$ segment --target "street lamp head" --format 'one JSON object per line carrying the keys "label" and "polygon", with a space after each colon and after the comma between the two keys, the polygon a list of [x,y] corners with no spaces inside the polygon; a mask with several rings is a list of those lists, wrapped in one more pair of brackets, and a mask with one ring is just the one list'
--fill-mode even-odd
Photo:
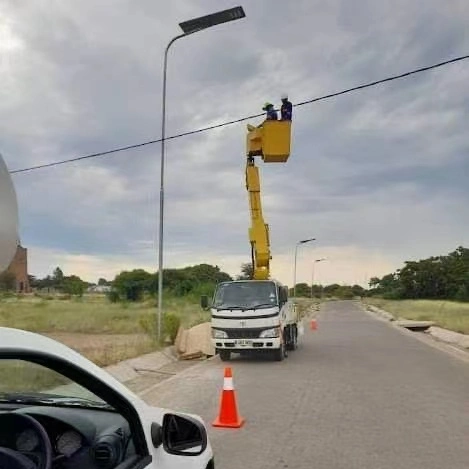
{"label": "street lamp head", "polygon": [[311,239],[307,239],[299,241],[298,244],[304,244],[309,242],[317,240],[314,238],[309,238]]}
{"label": "street lamp head", "polygon": [[185,34],[191,34],[204,29],[220,24],[244,18],[246,15],[241,5],[236,7],[224,10],[211,14],[196,18],[180,23],[179,25]]}

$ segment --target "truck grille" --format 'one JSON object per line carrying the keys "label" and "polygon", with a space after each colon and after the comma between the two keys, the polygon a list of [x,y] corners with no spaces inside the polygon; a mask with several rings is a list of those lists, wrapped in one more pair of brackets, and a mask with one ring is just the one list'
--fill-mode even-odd
{"label": "truck grille", "polygon": [[225,332],[228,334],[228,338],[233,339],[252,339],[259,338],[260,333],[264,330],[264,328],[256,329],[248,328],[250,329],[239,328],[235,328],[237,329],[225,329]]}

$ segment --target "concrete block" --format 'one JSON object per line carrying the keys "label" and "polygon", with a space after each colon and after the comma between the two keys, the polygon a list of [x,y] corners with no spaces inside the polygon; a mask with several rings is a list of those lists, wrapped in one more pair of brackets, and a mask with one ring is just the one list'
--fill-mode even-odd
{"label": "concrete block", "polygon": [[127,360],[127,364],[131,367],[138,372],[139,371],[156,371],[174,361],[172,356],[163,352],[156,351],[142,356]]}
{"label": "concrete block", "polygon": [[428,329],[434,325],[434,322],[430,321],[425,321],[403,320],[397,320],[396,324],[407,329],[411,330],[420,331],[424,331]]}

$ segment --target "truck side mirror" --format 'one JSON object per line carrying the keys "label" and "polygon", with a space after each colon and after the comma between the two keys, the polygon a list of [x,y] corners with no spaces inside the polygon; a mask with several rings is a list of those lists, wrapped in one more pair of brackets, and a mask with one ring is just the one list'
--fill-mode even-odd
{"label": "truck side mirror", "polygon": [[287,288],[283,287],[279,288],[279,299],[281,303],[283,303],[287,302],[288,298],[288,292]]}
{"label": "truck side mirror", "polygon": [[175,414],[166,414],[163,419],[162,430],[162,440],[165,451],[171,454],[182,456],[197,456],[203,453],[207,447],[208,441],[207,432],[202,422],[188,416],[183,417]]}
{"label": "truck side mirror", "polygon": [[200,300],[200,304],[201,308],[206,310],[207,309],[209,308],[209,304],[208,297],[207,295],[202,295]]}

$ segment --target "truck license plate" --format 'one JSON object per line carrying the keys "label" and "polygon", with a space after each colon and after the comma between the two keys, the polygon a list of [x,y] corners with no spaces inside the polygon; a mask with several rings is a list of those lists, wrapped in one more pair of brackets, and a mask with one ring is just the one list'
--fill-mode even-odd
{"label": "truck license plate", "polygon": [[237,345],[244,347],[248,346],[252,346],[253,342],[252,340],[248,340],[240,339],[241,340],[237,340]]}

